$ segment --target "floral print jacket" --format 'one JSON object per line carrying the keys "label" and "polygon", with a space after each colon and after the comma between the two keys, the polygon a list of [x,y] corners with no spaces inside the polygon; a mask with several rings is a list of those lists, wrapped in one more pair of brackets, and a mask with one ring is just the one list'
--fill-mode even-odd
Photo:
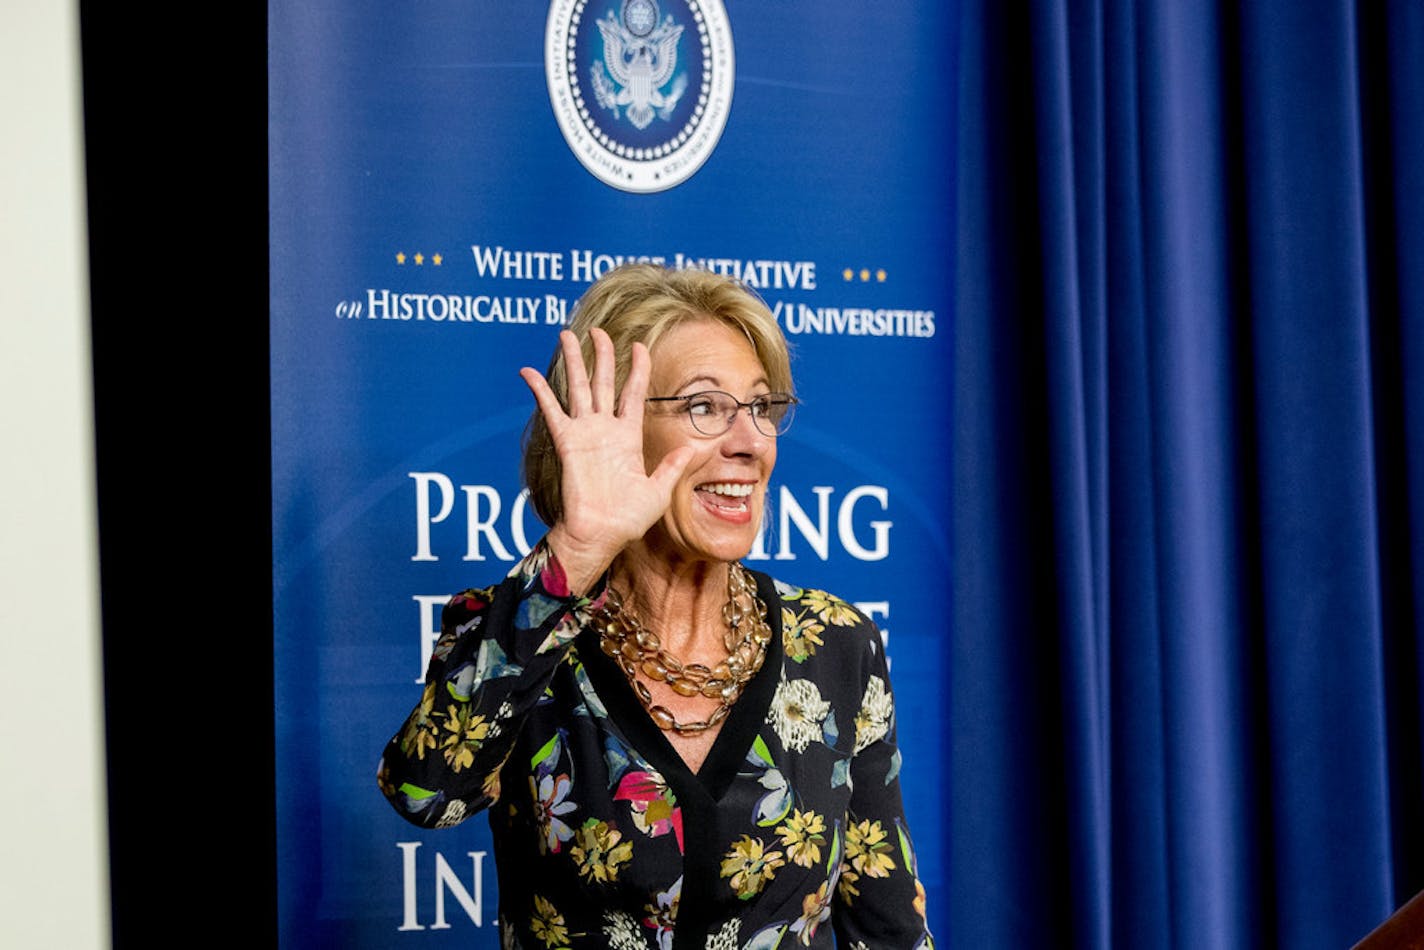
{"label": "floral print jacket", "polygon": [[571,597],[556,559],[543,541],[495,587],[465,590],[449,600],[421,699],[383,752],[378,787],[400,814],[417,825],[444,828],[486,809],[494,843],[504,948],[602,948],[617,950],[760,950],[837,946],[854,950],[932,950],[921,887],[901,801],[893,703],[881,638],[874,624],[847,602],[825,592],[795,588],[752,571],[774,635],[764,664],[732,709],[699,772],[691,771],[645,712],[621,671],[600,649],[590,618],[604,596]]}

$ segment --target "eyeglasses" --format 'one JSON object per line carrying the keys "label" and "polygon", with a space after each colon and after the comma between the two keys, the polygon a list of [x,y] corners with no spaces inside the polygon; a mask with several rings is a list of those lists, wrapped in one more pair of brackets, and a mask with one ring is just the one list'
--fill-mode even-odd
{"label": "eyeglasses", "polygon": [[786,393],[771,393],[758,396],[744,403],[727,393],[720,391],[705,391],[682,396],[648,397],[645,402],[683,402],[679,411],[685,411],[697,432],[706,436],[720,436],[731,429],[741,408],[747,409],[757,430],[767,437],[774,437],[784,433],[789,429],[798,399]]}

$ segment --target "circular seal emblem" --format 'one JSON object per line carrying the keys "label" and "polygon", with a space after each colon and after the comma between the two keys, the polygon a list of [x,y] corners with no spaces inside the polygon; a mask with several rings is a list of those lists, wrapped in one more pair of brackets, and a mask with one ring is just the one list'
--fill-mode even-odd
{"label": "circular seal emblem", "polygon": [[734,57],[730,25],[721,0],[552,0],[546,25],[545,68],[551,104],[565,142],[584,167],[604,183],[627,192],[648,193],[667,190],[685,181],[701,167],[719,142],[730,110],[734,75]]}

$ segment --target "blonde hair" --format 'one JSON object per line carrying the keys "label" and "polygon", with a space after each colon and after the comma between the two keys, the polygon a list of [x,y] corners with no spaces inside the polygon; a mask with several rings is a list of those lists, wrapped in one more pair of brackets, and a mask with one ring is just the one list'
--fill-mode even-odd
{"label": "blonde hair", "polygon": [[[592,369],[594,353],[589,330],[597,326],[609,334],[616,354],[615,389],[620,396],[630,370],[632,343],[641,342],[650,350],[670,330],[689,320],[712,319],[739,329],[749,340],[773,391],[794,393],[788,344],[767,304],[753,291],[733,278],[697,269],[672,269],[649,263],[627,263],[610,270],[592,284],[576,304],[568,327],[578,338],[585,365]],[[522,473],[535,513],[548,525],[553,526],[562,516],[561,465],[542,415],[536,408],[525,430]],[[567,410],[567,377],[558,345],[545,375],[560,404]]]}

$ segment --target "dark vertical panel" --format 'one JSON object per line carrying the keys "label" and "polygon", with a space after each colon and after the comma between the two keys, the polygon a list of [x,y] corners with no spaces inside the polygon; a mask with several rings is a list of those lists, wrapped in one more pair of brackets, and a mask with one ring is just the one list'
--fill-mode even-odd
{"label": "dark vertical panel", "polygon": [[[139,8],[85,0],[80,5],[92,320],[113,945],[120,949],[217,933],[240,945],[271,946],[275,917],[272,872],[270,481],[268,469],[265,16],[261,6],[208,12],[162,5]],[[63,713],[64,657],[55,657],[56,714]]]}
{"label": "dark vertical panel", "polygon": [[1262,582],[1272,737],[1278,927],[1287,944],[1348,943],[1388,910],[1381,884],[1387,880],[1388,823],[1374,478],[1377,467],[1372,448],[1361,153],[1355,17],[1348,4],[1259,3],[1242,6],[1242,89],[1247,169],[1247,234],[1251,274],[1261,512]]}
{"label": "dark vertical panel", "polygon": [[1424,501],[1418,488],[1424,481],[1424,445],[1419,438],[1424,421],[1420,390],[1420,307],[1424,302],[1424,242],[1418,233],[1424,226],[1424,197],[1418,165],[1424,160],[1424,132],[1418,118],[1424,114],[1419,56],[1424,53],[1424,11],[1415,4],[1359,3],[1358,51],[1362,124],[1373,395],[1372,400],[1380,530],[1380,584],[1388,719],[1394,906],[1424,889],[1424,854],[1417,844],[1424,839],[1424,737],[1421,705],[1420,596],[1419,530],[1424,523]]}
{"label": "dark vertical panel", "polygon": [[1259,410],[1256,405],[1253,369],[1256,361],[1251,316],[1252,285],[1248,242],[1247,195],[1251,177],[1245,155],[1246,119],[1241,94],[1244,51],[1239,4],[1226,0],[1217,5],[1221,27],[1220,93],[1222,110],[1223,165],[1221,186],[1226,223],[1223,251],[1226,268],[1226,311],[1232,328],[1231,345],[1235,358],[1232,370],[1235,475],[1234,514],[1241,527],[1238,553],[1241,560],[1241,596],[1237,606],[1242,626],[1243,743],[1246,753],[1243,808],[1251,832],[1246,842],[1248,871],[1256,898],[1251,938],[1261,946],[1280,945],[1274,910],[1279,897],[1273,858],[1275,843],[1275,778],[1270,766],[1273,756],[1267,684],[1269,662],[1261,594],[1264,553],[1258,526],[1261,518],[1260,477],[1257,454]]}
{"label": "dark vertical panel", "polygon": [[962,21],[959,178],[959,247],[957,253],[955,397],[954,650],[951,666],[950,853],[952,945],[996,947],[1066,944],[1074,913],[1069,892],[1065,752],[1057,731],[1062,700],[1054,602],[1056,572],[1051,551],[1052,495],[1044,473],[1048,468],[1044,338],[1038,195],[1033,185],[1038,145],[1032,120],[1034,81],[1027,30],[1032,4],[965,3]]}

